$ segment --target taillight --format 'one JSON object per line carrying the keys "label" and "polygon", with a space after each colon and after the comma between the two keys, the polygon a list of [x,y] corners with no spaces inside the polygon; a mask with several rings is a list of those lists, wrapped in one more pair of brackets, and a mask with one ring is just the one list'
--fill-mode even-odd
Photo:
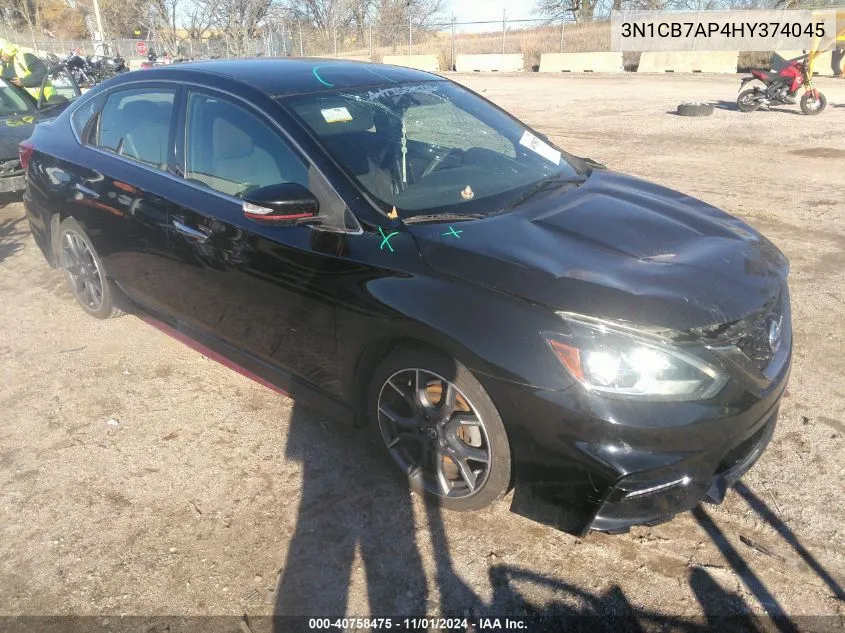
{"label": "taillight", "polygon": [[35,149],[34,145],[28,141],[24,141],[19,144],[19,153],[21,165],[23,170],[27,170],[29,161]]}

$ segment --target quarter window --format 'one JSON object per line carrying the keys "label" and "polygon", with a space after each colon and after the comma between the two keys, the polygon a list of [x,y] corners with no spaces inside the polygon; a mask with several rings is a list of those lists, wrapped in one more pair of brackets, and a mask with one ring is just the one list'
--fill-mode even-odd
{"label": "quarter window", "polygon": [[173,90],[145,88],[121,91],[111,94],[107,99],[100,117],[99,132],[97,145],[102,148],[155,167],[159,169],[165,169],[168,155],[168,142],[175,94]]}
{"label": "quarter window", "polygon": [[95,97],[89,99],[77,107],[71,115],[71,123],[73,128],[80,140],[84,143],[90,141],[89,132],[95,125],[94,117],[101,109],[105,100],[104,94],[100,94]]}
{"label": "quarter window", "polygon": [[269,126],[247,110],[222,99],[193,92],[189,97],[186,130],[186,178],[226,194],[239,198],[254,189],[278,183],[293,182],[309,187],[307,166]]}

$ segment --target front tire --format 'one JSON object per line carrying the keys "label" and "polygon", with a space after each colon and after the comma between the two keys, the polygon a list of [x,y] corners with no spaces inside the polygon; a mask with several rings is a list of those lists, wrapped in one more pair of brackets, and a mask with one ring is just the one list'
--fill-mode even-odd
{"label": "front tire", "polygon": [[382,446],[397,470],[415,492],[435,500],[444,508],[459,511],[476,511],[488,506],[503,496],[509,488],[511,475],[511,452],[506,432],[498,411],[483,387],[468,369],[458,362],[433,351],[415,348],[399,350],[384,360],[374,373],[368,392],[368,419],[376,441]]}
{"label": "front tire", "polygon": [[103,320],[123,313],[114,305],[114,292],[106,275],[102,262],[88,236],[80,224],[74,218],[67,218],[59,224],[56,242],[57,259],[63,271],[70,290],[81,307],[90,315]]}
{"label": "front tire", "polygon": [[806,115],[816,115],[821,113],[825,109],[827,104],[826,97],[820,92],[816,91],[817,98],[812,92],[808,92],[803,95],[800,102],[801,111]]}
{"label": "front tire", "polygon": [[753,112],[761,107],[761,103],[756,97],[758,91],[754,89],[747,89],[739,94],[736,104],[739,110],[745,113]]}

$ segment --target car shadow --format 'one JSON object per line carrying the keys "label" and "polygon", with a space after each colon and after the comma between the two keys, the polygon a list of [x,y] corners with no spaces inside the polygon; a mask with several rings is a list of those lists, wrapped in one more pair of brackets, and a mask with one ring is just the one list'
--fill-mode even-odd
{"label": "car shadow", "polygon": [[23,241],[29,234],[29,228],[24,217],[19,217],[0,220],[0,262],[19,251],[23,246]]}
{"label": "car shadow", "polygon": [[[452,559],[441,508],[435,502],[424,503],[424,513],[415,519],[411,490],[388,475],[395,466],[382,456],[383,448],[364,430],[355,430],[323,420],[320,415],[300,405],[293,408],[285,457],[302,463],[302,490],[293,534],[283,561],[275,594],[271,630],[277,633],[309,629],[304,620],[287,617],[327,617],[432,616],[467,618],[477,623],[482,618],[520,617],[530,622],[530,631],[560,631],[563,622],[568,630],[611,631],[645,631],[660,627],[678,631],[725,631],[774,630],[791,633],[800,629],[732,542],[737,541],[719,528],[702,505],[692,511],[695,520],[720,551],[731,570],[764,609],[765,615],[755,615],[750,604],[735,592],[724,589],[705,566],[694,565],[685,579],[705,618],[675,616],[633,605],[618,585],[599,593],[517,566],[496,563],[487,569],[493,596],[487,601],[463,580]],[[735,489],[751,508],[785,540],[841,600],[844,590],[804,547],[793,533],[750,488],[741,482]],[[359,605],[365,596],[369,614],[348,613],[352,594]],[[540,588],[555,598],[540,605],[532,599]],[[366,586],[353,586],[353,575],[362,568]],[[423,561],[423,551],[434,568],[427,573]]]}
{"label": "car shadow", "polygon": [[[410,490],[396,479],[390,479],[386,461],[379,452],[383,450],[362,433],[323,419],[311,409],[295,404],[291,417],[285,458],[302,463],[302,487],[297,519],[275,594],[275,616],[344,616],[347,611],[351,576],[356,569],[363,567],[366,579],[367,604],[373,614],[426,614],[428,594],[422,560],[416,545],[417,535]],[[291,631],[288,622],[274,620],[274,632]]]}
{"label": "car shadow", "polygon": [[766,503],[741,481],[735,485],[735,490],[748,504],[760,518],[773,528],[778,535],[791,546],[794,550],[823,582],[829,587],[835,597],[840,600],[845,602],[845,590],[802,544],[795,534],[769,507]]}

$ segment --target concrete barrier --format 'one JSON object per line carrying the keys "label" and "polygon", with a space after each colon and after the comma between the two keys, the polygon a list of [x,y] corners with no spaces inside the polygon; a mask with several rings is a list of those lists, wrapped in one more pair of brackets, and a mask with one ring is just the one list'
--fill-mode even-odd
{"label": "concrete barrier", "polygon": [[[839,69],[834,68],[834,51],[826,51],[815,55],[813,63],[813,71],[814,75],[832,76],[838,76],[842,73],[841,60]],[[772,69],[777,71],[785,67],[788,62],[797,58],[803,57],[805,53],[799,50],[783,50],[774,52],[772,64]]]}
{"label": "concrete barrier", "polygon": [[693,62],[693,72],[719,73],[736,74],[737,70],[739,55],[739,51],[700,51],[697,55]]}
{"label": "concrete barrier", "polygon": [[431,72],[440,72],[439,59],[437,55],[386,55],[382,60],[384,64],[388,64],[400,66]]}
{"label": "concrete barrier", "polygon": [[624,72],[622,52],[592,52],[588,53],[542,53],[541,58],[539,72]]}
{"label": "concrete barrier", "polygon": [[739,53],[735,51],[666,51],[662,52],[642,52],[637,72],[649,73],[672,72],[684,73],[701,72],[724,73],[736,73]]}
{"label": "concrete barrier", "polygon": [[340,61],[351,61],[368,62],[370,61],[370,57],[366,55],[350,55],[348,56],[335,56],[325,57],[328,59],[332,59]]}
{"label": "concrete barrier", "polygon": [[518,72],[524,70],[524,56],[521,54],[471,54],[469,55],[457,55],[456,60],[456,70],[459,72]]}

